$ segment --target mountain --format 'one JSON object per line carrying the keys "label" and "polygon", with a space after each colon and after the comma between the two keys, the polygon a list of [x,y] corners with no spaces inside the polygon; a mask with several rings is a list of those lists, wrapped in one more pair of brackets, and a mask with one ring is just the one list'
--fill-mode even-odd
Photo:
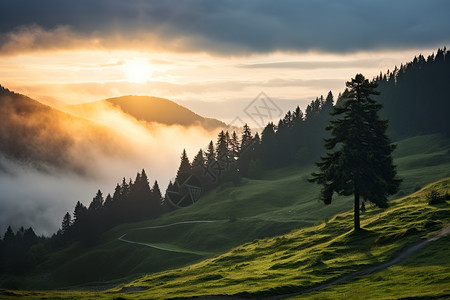
{"label": "mountain", "polygon": [[[120,139],[116,133],[105,127],[100,126],[89,121],[60,111],[23,95],[15,93],[1,86],[0,87],[0,154],[6,158],[43,170],[49,170],[53,168],[63,169],[81,173],[86,172],[87,165],[86,163],[93,154],[93,148],[104,153],[120,152],[120,147],[117,147]],[[0,170],[7,171],[5,166],[0,166]],[[83,152],[83,157],[77,155]]]}
{"label": "mountain", "polygon": [[226,124],[216,119],[202,117],[188,109],[167,99],[147,96],[134,96],[131,95],[103,100],[85,104],[76,105],[72,107],[73,111],[79,115],[91,118],[95,116],[95,112],[106,107],[111,106],[119,109],[125,113],[140,121],[144,121],[150,123],[158,123],[167,125],[200,126],[208,130],[212,130],[226,127]]}

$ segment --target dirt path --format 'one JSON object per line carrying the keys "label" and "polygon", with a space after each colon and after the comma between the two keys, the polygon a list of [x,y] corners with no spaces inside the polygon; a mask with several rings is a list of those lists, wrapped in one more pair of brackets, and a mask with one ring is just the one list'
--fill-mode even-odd
{"label": "dirt path", "polygon": [[[125,236],[129,233],[126,233],[117,239],[120,241],[132,244],[135,244],[150,247],[152,248],[170,252],[183,253],[193,254],[198,255],[206,255],[210,253],[206,253],[191,251],[183,249],[172,249],[154,245],[154,244],[139,242],[134,241],[125,239]],[[171,224],[155,226],[137,228],[131,230],[133,231],[138,230],[155,229],[168,227],[178,225],[184,224],[201,223],[210,223],[219,222],[220,220],[201,220],[197,221],[186,221],[173,223]]]}
{"label": "dirt path", "polygon": [[[359,278],[377,271],[385,269],[393,265],[398,264],[410,257],[415,253],[430,243],[438,240],[450,234],[450,224],[433,237],[432,237],[417,243],[409,248],[404,249],[395,257],[389,261],[376,266],[370,267],[360,271],[355,272],[332,281],[325,283],[321,285],[303,290],[304,291],[289,294],[272,296],[273,297],[263,298],[268,300],[283,299],[309,293],[322,290],[330,286],[342,283]],[[179,250],[160,247],[150,244],[132,241],[124,239],[126,233],[117,239],[118,240],[129,243],[137,244],[154,248],[166,251],[196,254],[187,250]],[[197,223],[202,223],[219,222],[217,221],[188,221],[184,222],[180,222],[166,225],[147,227],[133,229],[135,230],[154,229],[182,224]],[[212,295],[208,296],[204,296],[194,297],[197,299],[209,300],[232,299],[241,299],[241,298],[230,296],[217,296]]]}
{"label": "dirt path", "polygon": [[283,299],[313,292],[322,290],[330,286],[346,282],[372,273],[381,270],[385,269],[393,265],[398,264],[403,261],[410,257],[415,253],[430,243],[437,240],[450,234],[450,225],[443,229],[436,235],[432,237],[418,243],[410,247],[403,250],[399,255],[387,262],[376,266],[370,267],[360,271],[355,272],[351,274],[344,276],[333,281],[328,282],[318,286],[306,289],[300,292],[289,294],[270,297],[264,299]]}

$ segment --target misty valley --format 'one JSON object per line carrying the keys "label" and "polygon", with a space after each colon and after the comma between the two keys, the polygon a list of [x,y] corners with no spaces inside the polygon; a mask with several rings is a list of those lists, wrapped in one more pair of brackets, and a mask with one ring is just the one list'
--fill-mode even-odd
{"label": "misty valley", "polygon": [[[271,98],[261,91],[253,101],[234,100],[243,106],[223,121],[197,111],[222,103],[207,102],[209,93],[248,92],[259,72],[268,69],[279,77],[261,81],[259,87],[286,88],[291,85],[278,74],[302,68],[312,76],[327,65],[347,72],[346,62],[322,61],[318,66],[305,62],[259,62],[259,52],[245,47],[234,54],[233,43],[222,49],[219,43],[213,47],[220,69],[207,64],[192,65],[205,57],[191,54],[178,62],[180,69],[170,73],[170,61],[163,56],[154,61],[138,58],[96,64],[83,62],[81,67],[111,79],[80,88],[82,84],[54,83],[49,91],[90,90],[89,95],[104,95],[99,91],[106,88],[112,96],[91,101],[67,103],[42,93],[38,84],[22,86],[6,79],[0,86],[0,299],[237,299],[445,299],[450,297],[450,97],[450,50],[444,47],[432,53],[419,54],[385,72],[363,74],[359,71],[344,80],[338,79],[295,79],[300,94],[309,88],[320,88],[320,94],[302,101]],[[5,51],[28,42],[30,49],[54,35],[69,36],[76,42],[81,35],[70,26],[57,28],[50,34],[38,25],[5,34],[6,45],[0,37],[0,47]],[[194,52],[197,42],[209,50],[211,44],[198,36],[188,43],[183,36],[175,36],[167,44],[168,48]],[[152,86],[147,90],[161,92],[185,88],[171,100],[146,93],[121,93],[123,88]],[[246,74],[250,69],[256,72],[238,85],[227,76],[230,65]],[[92,40],[83,51],[107,48],[92,32]],[[132,36],[123,43],[118,32],[113,43],[139,45],[140,41]],[[80,76],[71,63],[64,61],[68,78]],[[379,65],[368,56],[360,61],[375,68]],[[253,58],[253,64],[240,64],[242,54]],[[20,68],[7,65],[13,81]],[[160,30],[169,36],[174,34],[166,23]],[[192,75],[191,80],[176,84],[186,74]],[[211,80],[200,73],[211,68]],[[320,51],[312,47],[309,54],[320,56]],[[284,51],[271,49],[273,57]],[[193,30],[187,23],[183,27],[186,32]],[[197,103],[195,110],[185,103]],[[201,55],[214,55],[203,49]],[[49,68],[42,73],[57,72]]]}

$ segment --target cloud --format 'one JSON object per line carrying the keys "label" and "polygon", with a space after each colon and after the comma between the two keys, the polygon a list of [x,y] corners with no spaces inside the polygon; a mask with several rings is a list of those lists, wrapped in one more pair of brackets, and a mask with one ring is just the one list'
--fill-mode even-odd
{"label": "cloud", "polygon": [[442,46],[450,41],[450,21],[448,14],[450,2],[443,0],[431,0],[426,2],[415,0],[391,1],[362,1],[358,0],[328,1],[323,0],[287,1],[256,0],[242,1],[155,1],[137,0],[133,1],[105,0],[90,1],[86,0],[60,2],[56,0],[19,0],[13,1],[1,0],[2,10],[7,11],[0,22],[1,42],[0,50],[5,53],[47,49],[95,48],[138,49],[155,49],[180,52],[207,52],[222,55],[239,55],[257,52],[298,51],[352,52],[362,50]]}
{"label": "cloud", "polygon": [[[116,131],[117,139],[96,141],[91,138],[89,130],[81,128],[67,128],[78,141],[68,149],[62,149],[62,153],[55,152],[55,156],[70,156],[71,161],[79,161],[86,170],[79,172],[56,168],[36,169],[27,164],[18,163],[0,155],[0,234],[4,233],[9,224],[16,230],[19,226],[32,227],[39,234],[51,235],[60,227],[63,215],[67,212],[72,213],[77,200],[88,206],[97,190],[101,189],[105,197],[109,193],[113,193],[116,183],[120,183],[123,177],[133,179],[144,168],[149,176],[150,184],[157,180],[163,193],[169,181],[173,179],[179,164],[179,158],[182,150],[186,149],[190,159],[211,140],[215,140],[217,132],[206,130],[198,126],[185,127],[176,125],[166,126],[161,124],[140,122],[110,105],[105,104],[88,114],[83,114],[84,117]],[[54,134],[54,131],[44,129],[41,135]],[[105,143],[108,151],[104,151]],[[45,147],[44,141],[40,146]]]}
{"label": "cloud", "polygon": [[267,63],[249,64],[245,64],[239,65],[240,68],[257,69],[299,69],[306,70],[327,69],[350,68],[358,67],[363,66],[370,67],[374,67],[378,66],[378,61],[371,59],[373,60],[363,60],[341,61],[295,61],[273,62]]}

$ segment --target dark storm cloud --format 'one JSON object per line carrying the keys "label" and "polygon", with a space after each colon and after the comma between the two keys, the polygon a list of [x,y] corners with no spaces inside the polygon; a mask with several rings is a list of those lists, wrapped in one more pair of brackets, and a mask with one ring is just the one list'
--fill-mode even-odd
{"label": "dark storm cloud", "polygon": [[[72,38],[95,40],[96,47],[122,48],[132,45],[145,47],[146,39],[152,39],[152,45],[156,42],[163,48],[176,51],[205,51],[232,55],[249,52],[292,51],[316,50],[330,52],[347,52],[380,48],[432,47],[445,45],[450,39],[450,1],[440,0],[365,1],[361,0],[328,1],[322,0],[284,1],[259,0],[239,1],[202,1],[94,0],[63,1],[59,0],[0,0],[1,7],[0,30],[0,44],[20,48],[20,35],[29,33],[26,47],[47,48],[62,48],[61,35],[65,34]],[[30,41],[30,35],[37,29],[48,33],[46,38]],[[76,47],[78,43],[69,43],[68,48]]]}

